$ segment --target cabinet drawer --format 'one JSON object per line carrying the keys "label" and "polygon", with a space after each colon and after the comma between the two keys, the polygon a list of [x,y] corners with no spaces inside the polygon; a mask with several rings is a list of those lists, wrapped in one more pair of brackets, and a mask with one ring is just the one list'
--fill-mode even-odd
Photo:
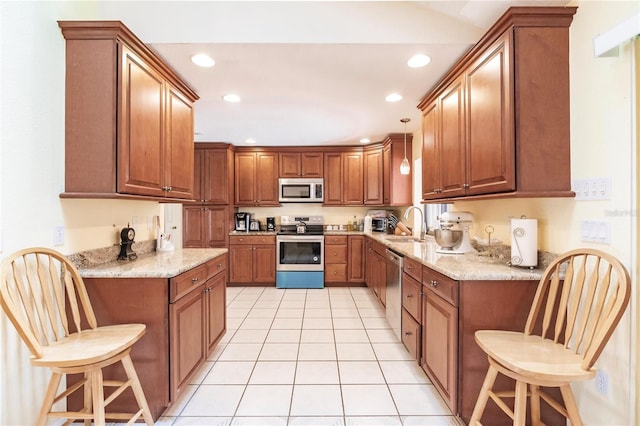
{"label": "cabinet drawer", "polygon": [[198,266],[175,277],[170,279],[170,303],[174,302],[198,287],[200,284],[204,284],[209,275],[209,272],[207,264],[203,264]]}
{"label": "cabinet drawer", "polygon": [[406,273],[403,273],[402,282],[402,307],[420,323],[421,284]]}
{"label": "cabinet drawer", "polygon": [[338,245],[347,244],[347,238],[349,238],[345,235],[333,235],[329,236],[325,236],[325,245]]}
{"label": "cabinet drawer", "polygon": [[347,264],[325,264],[325,282],[347,282]]}
{"label": "cabinet drawer", "polygon": [[421,343],[421,328],[419,323],[404,309],[402,311],[401,335],[403,344],[411,355],[414,360],[419,360]]}
{"label": "cabinet drawer", "polygon": [[348,251],[346,243],[345,245],[325,245],[325,264],[346,264],[348,256],[347,255]]}
{"label": "cabinet drawer", "polygon": [[208,269],[208,277],[212,277],[216,275],[221,272],[225,271],[227,269],[228,257],[226,253],[212,260],[207,263]]}
{"label": "cabinet drawer", "polygon": [[454,306],[458,307],[458,282],[444,275],[423,266],[422,276],[423,276],[422,282],[426,292],[429,291],[441,297]]}
{"label": "cabinet drawer", "polygon": [[405,256],[404,261],[403,271],[419,282],[422,282],[422,264],[415,260]]}
{"label": "cabinet drawer", "polygon": [[254,235],[238,236],[234,235],[230,236],[229,243],[232,244],[244,244],[248,245],[267,244],[275,244],[275,236],[271,235]]}
{"label": "cabinet drawer", "polygon": [[372,250],[378,254],[383,257],[386,257],[386,246],[383,245],[375,241],[372,241],[371,246]]}

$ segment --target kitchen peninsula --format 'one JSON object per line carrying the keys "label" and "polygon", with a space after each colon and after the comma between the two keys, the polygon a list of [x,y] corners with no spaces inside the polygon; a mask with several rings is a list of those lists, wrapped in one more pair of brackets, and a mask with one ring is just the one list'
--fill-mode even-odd
{"label": "kitchen peninsula", "polygon": [[[145,334],[133,348],[131,354],[153,417],[157,419],[180,394],[191,377],[211,353],[226,331],[226,312],[227,248],[213,249],[180,249],[168,252],[140,254],[136,260],[113,261],[91,266],[80,266],[79,271],[83,278],[98,321],[100,325],[123,323],[143,323],[147,326]],[[115,411],[130,411],[129,404],[136,406],[132,394],[125,398],[121,398],[113,402]],[[116,377],[123,372],[108,368],[104,370],[105,378]],[[82,404],[79,398],[72,403]]]}

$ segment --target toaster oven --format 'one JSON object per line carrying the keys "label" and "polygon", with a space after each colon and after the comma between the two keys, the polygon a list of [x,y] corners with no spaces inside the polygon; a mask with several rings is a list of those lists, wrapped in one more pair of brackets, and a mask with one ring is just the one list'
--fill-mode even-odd
{"label": "toaster oven", "polygon": [[385,216],[384,218],[372,218],[372,231],[375,232],[387,232],[388,228],[388,220]]}

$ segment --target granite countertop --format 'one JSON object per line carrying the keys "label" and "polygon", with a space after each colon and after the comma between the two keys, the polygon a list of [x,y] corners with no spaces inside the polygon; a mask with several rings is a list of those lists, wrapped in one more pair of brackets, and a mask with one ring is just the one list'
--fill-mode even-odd
{"label": "granite countertop", "polygon": [[542,256],[542,262],[534,269],[518,267],[508,265],[509,257],[489,257],[486,252],[459,254],[442,254],[437,252],[438,246],[432,236],[426,236],[424,241],[398,241],[393,239],[394,237],[384,233],[367,233],[359,231],[343,231],[334,230],[325,232],[325,236],[338,235],[365,235],[388,247],[399,254],[411,258],[432,269],[456,280],[536,280],[540,279],[548,262],[546,256]]}
{"label": "granite countertop", "polygon": [[455,280],[540,280],[546,265],[540,264],[534,269],[512,266],[508,265],[509,258],[491,257],[482,252],[461,254],[442,254],[437,252],[438,246],[433,237],[427,236],[423,242],[415,241],[394,241],[383,234],[378,235],[374,233],[368,235],[374,239],[400,254],[413,259],[430,268]]}
{"label": "granite countertop", "polygon": [[154,252],[138,255],[136,260],[129,260],[113,261],[87,267],[77,268],[83,278],[171,278],[228,252],[227,248],[191,248],[189,249],[178,249],[168,252]]}

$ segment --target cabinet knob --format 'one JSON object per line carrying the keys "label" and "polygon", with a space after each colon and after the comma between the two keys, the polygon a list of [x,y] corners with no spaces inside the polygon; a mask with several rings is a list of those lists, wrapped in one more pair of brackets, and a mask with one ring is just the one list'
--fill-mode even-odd
{"label": "cabinet knob", "polygon": [[438,286],[438,282],[435,280],[431,280],[430,283],[432,287],[436,287]]}
{"label": "cabinet knob", "polygon": [[240,238],[239,240],[240,242],[244,242],[244,238]]}
{"label": "cabinet knob", "polygon": [[463,183],[463,188],[467,189],[471,186],[470,185],[465,183],[464,185]]}
{"label": "cabinet knob", "polygon": [[218,262],[217,267],[219,270],[222,266],[222,264],[220,263],[219,264]]}
{"label": "cabinet knob", "polygon": [[413,333],[410,332],[405,332],[405,336],[409,336]]}
{"label": "cabinet knob", "polygon": [[407,294],[406,298],[407,296],[407,298],[411,298],[414,296],[411,294]]}

